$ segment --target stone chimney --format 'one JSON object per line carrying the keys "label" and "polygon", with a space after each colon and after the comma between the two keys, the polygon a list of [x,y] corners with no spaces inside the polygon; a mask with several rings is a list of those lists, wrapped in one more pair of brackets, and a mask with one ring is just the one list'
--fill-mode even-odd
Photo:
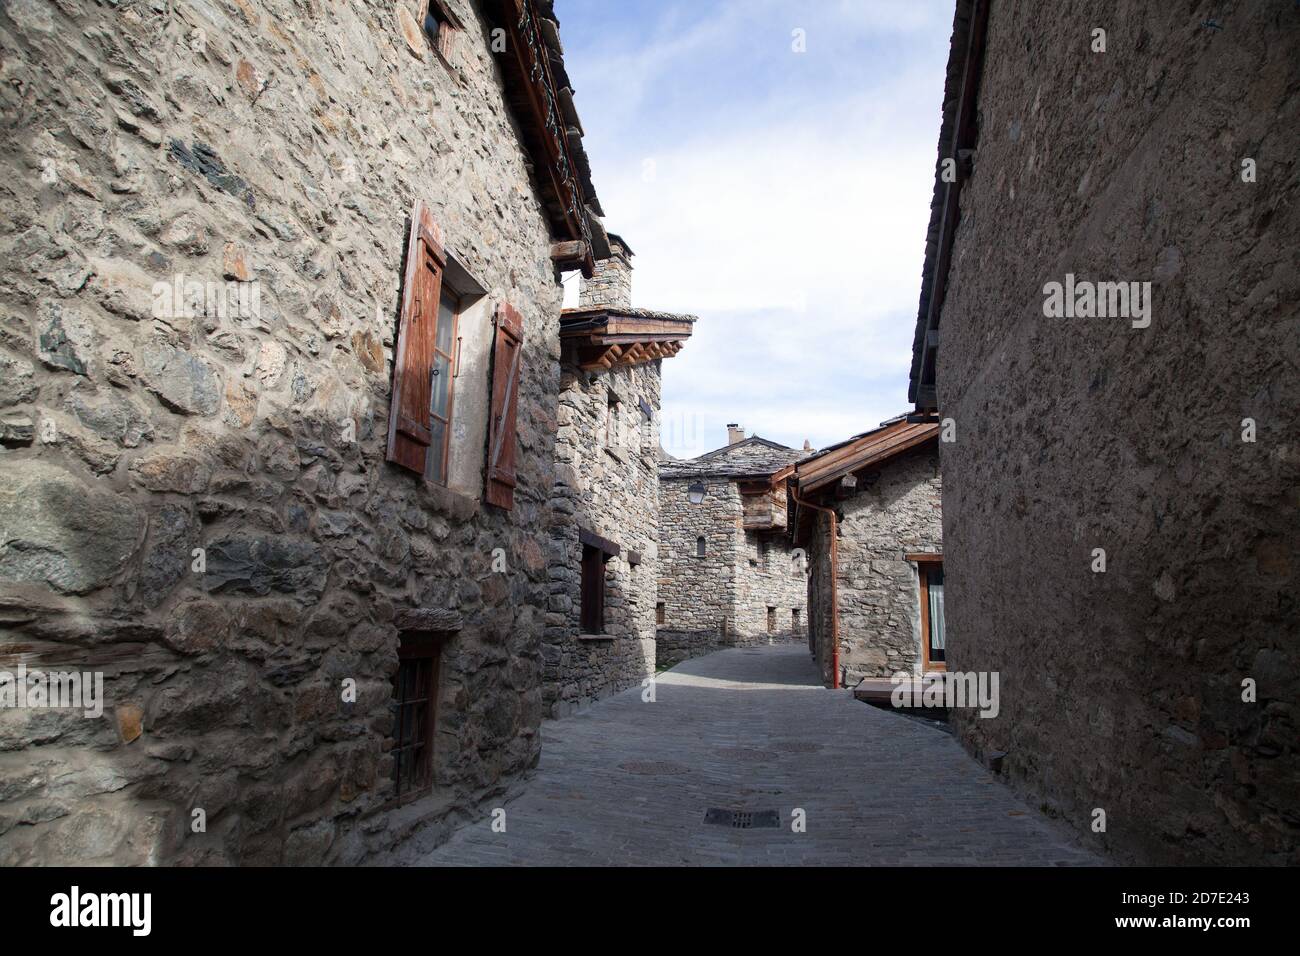
{"label": "stone chimney", "polygon": [[745,434],[743,429],[736,423],[730,423],[727,425],[728,435],[728,445],[733,445],[745,440]]}
{"label": "stone chimney", "polygon": [[805,439],[803,446],[803,450],[806,452],[810,452],[813,450],[809,440]]}
{"label": "stone chimney", "polygon": [[580,281],[579,308],[631,308],[631,250],[621,238],[612,233],[608,236],[611,254],[609,258],[596,261],[593,278]]}

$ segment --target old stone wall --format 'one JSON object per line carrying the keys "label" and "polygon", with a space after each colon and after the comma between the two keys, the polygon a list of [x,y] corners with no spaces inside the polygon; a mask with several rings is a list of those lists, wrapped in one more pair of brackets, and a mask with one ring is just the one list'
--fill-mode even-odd
{"label": "old stone wall", "polygon": [[[841,687],[853,687],[865,677],[888,677],[900,671],[919,673],[923,661],[917,565],[904,559],[908,553],[942,553],[941,482],[937,452],[933,445],[906,453],[884,464],[874,479],[859,477],[858,491],[851,497],[833,502],[837,516],[838,542],[838,596]],[[820,514],[808,547],[811,570],[808,599],[815,619],[815,650],[825,682],[831,682],[829,519]]]}
{"label": "old stone wall", "polygon": [[806,587],[805,561],[792,554],[792,545],[785,533],[742,531],[737,553],[736,597],[733,616],[737,636],[742,644],[802,637],[805,625]]}
{"label": "old stone wall", "polygon": [[[961,219],[942,317],[937,379],[941,414],[955,420],[957,441],[942,446],[949,668],[1000,672],[1001,710],[996,720],[958,714],[960,733],[979,756],[1002,752],[1001,766],[1013,782],[1072,823],[1089,842],[1125,858],[1157,863],[1296,863],[1300,816],[1297,716],[1300,529],[1298,422],[1300,183],[1294,136],[1300,121],[1300,13],[1290,4],[1243,4],[1228,8],[1138,2],[1062,7],[1045,20],[1039,3],[1009,0],[992,4],[979,101],[980,132],[973,174],[961,192]],[[1044,286],[1069,272],[1082,280],[1152,282],[1150,325],[1136,329],[1128,318],[1044,318]],[[1107,29],[1106,53],[1090,51],[1093,28]],[[1105,812],[1105,833],[1093,830],[1097,809]],[[1255,166],[1254,182],[1242,180],[1248,158]],[[1246,680],[1254,682],[1254,700],[1242,700]]]}
{"label": "old stone wall", "polygon": [[[804,563],[794,561],[787,536],[764,532],[768,545],[766,557],[760,552],[759,533],[744,531],[742,498],[736,482],[719,478],[701,479],[708,489],[703,503],[691,505],[686,492],[696,478],[660,478],[661,571],[658,600],[663,603],[664,622],[658,626],[656,656],[660,668],[727,646],[751,645],[772,640],[803,639],[806,598]],[[776,607],[774,631],[768,632],[767,607]],[[698,538],[705,539],[705,554],[698,555]],[[793,626],[792,610],[799,610],[800,626]]]}
{"label": "old stone wall", "polygon": [[[709,482],[704,504],[692,505],[686,496],[693,479],[670,479],[661,475],[659,487],[661,566],[657,600],[663,604],[663,621],[657,628],[656,661],[660,667],[685,660],[721,645],[725,635],[732,631],[738,541],[735,529],[741,514],[740,495],[734,482]],[[699,555],[698,539],[704,539],[704,555]]]}
{"label": "old stone wall", "polygon": [[[548,714],[560,717],[607,695],[640,683],[653,673],[655,658],[655,608],[659,561],[658,528],[658,412],[660,405],[660,360],[593,374],[565,367],[559,402],[556,479],[551,534],[554,558],[544,644],[544,699]],[[620,553],[606,562],[605,625],[603,635],[582,634],[580,576],[582,549],[579,530],[592,532],[619,545]],[[645,402],[657,418],[646,418],[639,402]]]}
{"label": "old stone wall", "polygon": [[[0,863],[352,863],[392,846],[419,822],[468,808],[536,761],[542,708],[540,646],[548,584],[541,527],[552,488],[560,292],[548,255],[550,236],[474,5],[451,0],[466,26],[448,64],[434,58],[415,26],[416,1],[302,5],[275,0],[105,4],[12,0],[0,10],[4,142],[0,150],[0,418],[0,636],[5,670],[19,666],[103,671],[108,706],[99,720],[61,709],[0,711]],[[408,215],[416,198],[429,203],[449,250],[494,301],[510,300],[525,316],[515,508],[507,514],[481,505],[470,492],[436,487],[383,462],[392,356]],[[446,608],[463,622],[443,647],[432,797],[390,813],[391,680],[397,667],[395,613],[410,605]],[[168,288],[185,279],[227,290],[255,310],[170,302]],[[488,361],[469,342],[491,340],[469,326],[458,390],[482,390]],[[452,453],[482,455],[484,436],[457,427]],[[193,810],[206,812],[206,832],[192,832]],[[491,570],[495,548],[507,555],[506,571]],[[356,681],[356,702],[344,702],[340,686]],[[462,322],[489,322],[487,307]]]}

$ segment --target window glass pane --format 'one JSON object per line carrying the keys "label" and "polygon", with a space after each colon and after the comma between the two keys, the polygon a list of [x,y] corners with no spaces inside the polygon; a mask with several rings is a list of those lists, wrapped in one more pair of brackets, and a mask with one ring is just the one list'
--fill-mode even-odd
{"label": "window glass pane", "polygon": [[434,417],[430,422],[430,430],[432,438],[428,459],[427,476],[429,480],[440,483],[446,483],[446,465],[444,436],[446,432],[446,423]]}
{"label": "window glass pane", "polygon": [[433,361],[433,371],[431,389],[432,395],[431,410],[434,415],[444,419],[448,418],[448,408],[450,404],[451,378],[450,359],[443,355],[435,353]]}
{"label": "window glass pane", "polygon": [[438,325],[435,338],[435,347],[444,353],[451,354],[452,339],[455,328],[455,317],[457,306],[457,299],[444,289],[440,299],[438,318]]}
{"label": "window glass pane", "polygon": [[945,635],[943,571],[941,567],[935,567],[928,570],[929,621],[930,625],[930,660],[935,661],[945,661]]}

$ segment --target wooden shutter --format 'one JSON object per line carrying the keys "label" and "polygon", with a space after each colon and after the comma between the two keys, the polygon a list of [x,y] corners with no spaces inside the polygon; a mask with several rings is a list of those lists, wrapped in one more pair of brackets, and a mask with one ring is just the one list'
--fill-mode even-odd
{"label": "wooden shutter", "polygon": [[493,353],[491,403],[486,471],[485,499],[490,505],[511,510],[516,482],[515,464],[517,439],[516,424],[519,385],[521,374],[523,333],[522,316],[513,306],[503,303],[498,306],[495,321],[496,329]]}
{"label": "wooden shutter", "polygon": [[394,369],[386,459],[423,476],[432,439],[430,422],[431,382],[442,277],[445,261],[438,230],[427,207],[418,200],[411,215]]}

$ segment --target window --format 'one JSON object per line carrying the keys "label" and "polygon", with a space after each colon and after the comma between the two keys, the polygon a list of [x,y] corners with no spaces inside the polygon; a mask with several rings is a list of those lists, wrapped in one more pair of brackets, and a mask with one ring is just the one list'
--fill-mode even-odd
{"label": "window", "polygon": [[776,629],[776,607],[772,606],[767,606],[767,633],[773,633]]}
{"label": "window", "polygon": [[702,557],[706,556],[706,540],[704,536],[698,536],[696,540],[696,557]]}
{"label": "window", "polygon": [[441,0],[427,0],[426,10],[423,25],[424,30],[434,51],[445,61],[450,59],[458,23]]}
{"label": "window", "polygon": [[418,199],[412,208],[394,352],[386,460],[432,482],[506,510],[514,504],[517,399],[522,372],[523,316],[507,302],[492,302],[484,288],[442,242],[442,237],[428,204]]}
{"label": "window", "polygon": [[652,407],[643,399],[638,402],[642,415],[640,432],[641,446],[644,453],[652,453],[654,446],[654,415]]}
{"label": "window", "polygon": [[[605,635],[606,563],[621,553],[621,546],[585,528],[579,528],[578,538],[582,549],[580,575],[579,618],[580,634],[588,636]],[[635,566],[640,560],[639,553],[628,552],[628,566]]]}
{"label": "window", "polygon": [[461,299],[445,285],[441,288],[434,337],[433,365],[431,375],[430,435],[431,439],[425,473],[429,480],[443,485],[447,484],[454,379],[457,374],[453,353]]}
{"label": "window", "polygon": [[620,400],[616,393],[610,390],[607,394],[605,425],[605,445],[609,448],[617,447],[621,442],[621,423],[619,410]]}
{"label": "window", "polygon": [[665,623],[665,602],[658,602],[656,605],[656,624],[661,625]]}
{"label": "window", "polygon": [[927,560],[918,564],[918,570],[920,586],[920,607],[923,671],[946,669],[946,655],[943,566],[941,561]]}
{"label": "window", "polygon": [[582,550],[580,596],[580,626],[582,633],[593,635],[604,634],[605,554],[599,549],[591,545],[584,545]]}
{"label": "window", "polygon": [[800,609],[796,608],[791,608],[791,624],[792,630],[797,634],[800,630]]}
{"label": "window", "polygon": [[399,803],[413,799],[431,790],[433,781],[432,765],[441,639],[444,635],[410,632],[402,634],[399,643],[399,665],[394,680],[393,778]]}
{"label": "window", "polygon": [[770,555],[771,543],[766,539],[760,539],[759,544],[759,556],[760,564],[763,570],[768,570],[770,566]]}

